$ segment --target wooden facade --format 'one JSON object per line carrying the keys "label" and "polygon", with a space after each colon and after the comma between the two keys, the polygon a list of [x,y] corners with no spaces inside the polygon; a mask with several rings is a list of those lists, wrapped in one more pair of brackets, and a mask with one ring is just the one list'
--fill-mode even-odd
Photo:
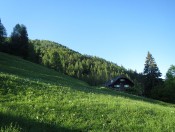
{"label": "wooden facade", "polygon": [[107,87],[115,88],[116,90],[125,91],[125,90],[130,88],[134,86],[134,83],[126,77],[124,76],[119,76],[117,77],[113,79],[112,79],[105,84],[106,88]]}

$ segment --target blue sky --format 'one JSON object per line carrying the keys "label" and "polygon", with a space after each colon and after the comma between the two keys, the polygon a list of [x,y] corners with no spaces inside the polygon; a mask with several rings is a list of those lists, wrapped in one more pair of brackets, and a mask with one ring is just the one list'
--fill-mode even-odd
{"label": "blue sky", "polygon": [[143,72],[145,60],[148,51],[151,52],[160,70],[164,76],[171,64],[175,64],[174,60],[175,54],[174,50],[175,46],[175,0],[1,0],[0,13],[0,17],[3,24],[6,28],[8,35],[10,35],[14,27],[17,23],[26,25],[30,39],[42,39],[54,41],[62,44],[72,49],[81,53],[100,57],[123,66],[128,69],[136,70],[139,72]]}

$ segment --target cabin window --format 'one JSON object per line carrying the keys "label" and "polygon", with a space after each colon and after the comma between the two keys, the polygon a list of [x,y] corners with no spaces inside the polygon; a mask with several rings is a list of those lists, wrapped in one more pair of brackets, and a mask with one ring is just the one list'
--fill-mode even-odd
{"label": "cabin window", "polygon": [[115,88],[120,88],[120,85],[114,85]]}
{"label": "cabin window", "polygon": [[126,80],[124,79],[120,79],[121,82],[124,82]]}
{"label": "cabin window", "polygon": [[129,85],[124,85],[125,88],[129,88]]}

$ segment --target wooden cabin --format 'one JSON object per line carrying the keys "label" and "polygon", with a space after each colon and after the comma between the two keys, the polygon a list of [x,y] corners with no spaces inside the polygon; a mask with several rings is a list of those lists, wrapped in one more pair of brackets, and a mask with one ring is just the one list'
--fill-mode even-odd
{"label": "wooden cabin", "polygon": [[134,86],[134,84],[131,80],[126,77],[122,75],[123,76],[119,76],[113,79],[112,79],[105,84],[106,87],[110,87],[120,91],[125,91],[125,90],[130,88]]}

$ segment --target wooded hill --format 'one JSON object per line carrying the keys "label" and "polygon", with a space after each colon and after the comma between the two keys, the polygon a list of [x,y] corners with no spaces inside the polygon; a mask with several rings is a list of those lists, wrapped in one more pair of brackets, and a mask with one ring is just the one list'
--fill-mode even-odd
{"label": "wooded hill", "polygon": [[53,42],[45,40],[32,40],[30,41],[29,52],[29,60],[30,60],[36,63],[41,64],[48,67],[56,70],[57,71],[62,72],[67,75],[83,80],[87,82],[91,85],[102,85],[107,81],[119,75],[124,75],[126,76],[136,83],[139,83],[139,79],[142,75],[137,73],[137,72],[132,70],[128,70],[123,67],[116,64],[112,62],[107,61],[104,59],[95,56],[83,55],[64,46],[60,44]]}

